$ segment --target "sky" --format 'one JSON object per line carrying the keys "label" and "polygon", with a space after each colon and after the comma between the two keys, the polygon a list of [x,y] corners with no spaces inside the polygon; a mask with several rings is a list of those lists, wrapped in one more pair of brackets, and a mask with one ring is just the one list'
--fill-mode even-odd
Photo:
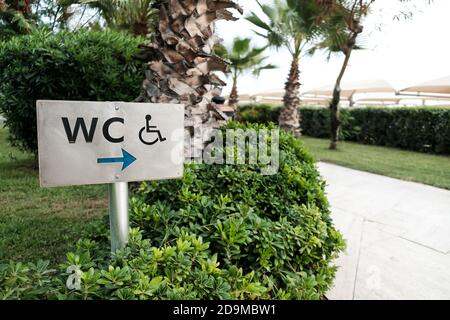
{"label": "sky", "polygon": [[[354,52],[343,82],[356,82],[362,80],[370,80],[381,79],[386,80],[399,90],[409,86],[430,80],[450,75],[450,20],[447,16],[450,12],[450,0],[435,0],[430,4],[425,0],[413,0],[407,5],[391,0],[376,0],[371,12],[364,22],[365,29],[361,39],[365,49]],[[282,90],[287,77],[291,61],[290,54],[285,50],[270,49],[266,54],[270,57],[267,61],[277,65],[279,69],[263,71],[258,79],[250,75],[245,75],[239,79],[239,92],[253,94],[264,92]],[[311,57],[305,56],[300,63],[302,92],[334,83],[342,63],[342,56],[336,55],[328,61],[326,53],[317,53]],[[243,18],[251,12],[261,13],[255,0],[236,0],[244,9],[244,16],[238,21],[234,22],[222,21],[217,24],[217,33],[224,41],[225,46],[230,44],[235,36],[252,38],[252,43],[257,46],[264,45],[266,41],[253,33],[257,28]],[[403,19],[399,21],[393,18],[401,11],[409,10],[414,12],[412,19]],[[270,4],[273,0],[262,0],[262,3]],[[229,93],[230,87],[224,88],[224,93]]]}

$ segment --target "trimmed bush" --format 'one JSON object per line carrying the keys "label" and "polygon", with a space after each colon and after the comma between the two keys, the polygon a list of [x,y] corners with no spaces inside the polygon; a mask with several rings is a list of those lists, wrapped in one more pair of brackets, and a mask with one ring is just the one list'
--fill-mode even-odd
{"label": "trimmed bush", "polygon": [[346,139],[347,140],[371,144],[395,147],[423,152],[427,152],[441,154],[450,154],[450,108],[426,107],[418,108],[370,108],[366,109],[358,108],[349,112],[348,113],[346,124],[343,131]]}
{"label": "trimmed bush", "polygon": [[329,214],[328,204],[324,192],[324,185],[312,159],[299,140],[283,132],[280,138],[281,149],[279,174],[271,176],[261,176],[258,166],[196,165],[187,166],[184,180],[144,183],[139,192],[146,197],[134,205],[133,225],[144,230],[144,235],[158,243],[171,242],[182,232],[194,233],[209,242],[214,253],[218,254],[218,261],[227,268],[233,267],[242,268],[244,273],[255,272],[256,277],[267,289],[266,298],[277,298],[287,294],[293,299],[318,298],[330,287],[334,274],[334,268],[329,265],[341,247],[342,243],[339,233],[334,229]]}
{"label": "trimmed bush", "polygon": [[[415,151],[442,154],[450,154],[450,107],[369,107],[359,108],[341,109],[342,129],[339,136],[343,140],[375,145],[394,147]],[[300,111],[302,120],[302,130],[305,135],[318,138],[328,138],[330,129],[329,112],[328,108],[320,107],[301,107]],[[280,107],[253,104],[241,107],[240,112],[242,121],[261,123],[277,122]]]}
{"label": "trimmed bush", "polygon": [[280,114],[280,107],[272,104],[246,104],[248,105],[239,106],[239,116],[241,121],[251,123],[258,123],[263,124],[274,123],[278,123],[278,119]]}
{"label": "trimmed bush", "polygon": [[[19,276],[12,271],[19,268],[16,264],[0,267],[0,297],[14,298],[21,297],[47,298],[108,299],[320,299],[332,285],[336,268],[331,264],[345,245],[341,235],[333,226],[322,180],[311,157],[300,141],[289,134],[282,132],[280,136],[280,170],[276,175],[262,176],[258,165],[221,165],[187,164],[183,179],[172,181],[148,182],[142,184],[131,202],[131,222],[133,229],[128,247],[118,252],[115,259],[111,260],[108,255],[107,223],[102,224],[92,239],[79,242],[77,250],[68,254],[67,262],[54,278],[44,275],[41,288],[31,284],[41,275],[34,267],[19,266],[25,270]],[[71,264],[76,266],[81,278],[81,288],[77,290],[64,289],[68,276],[65,271]],[[234,128],[247,128],[241,124],[230,124]],[[258,130],[265,127],[253,125]]]}
{"label": "trimmed bush", "polygon": [[0,45],[0,112],[5,116],[11,140],[15,145],[32,152],[37,153],[36,112],[35,108],[36,100],[42,99],[59,100],[104,101],[131,101],[138,96],[141,85],[143,70],[142,64],[131,57],[138,51],[138,45],[144,40],[134,38],[125,34],[109,31],[96,32],[80,31],[76,33],[64,32],[56,34],[41,32],[26,36],[16,37],[9,41]]}
{"label": "trimmed bush", "polygon": [[[309,136],[320,138],[327,138],[330,136],[329,111],[327,108],[310,107],[303,107],[299,109],[301,117],[301,123],[302,133]],[[266,124],[271,123],[278,123],[279,114],[282,107],[271,104],[254,104],[247,104],[239,107],[240,118],[242,122]]]}

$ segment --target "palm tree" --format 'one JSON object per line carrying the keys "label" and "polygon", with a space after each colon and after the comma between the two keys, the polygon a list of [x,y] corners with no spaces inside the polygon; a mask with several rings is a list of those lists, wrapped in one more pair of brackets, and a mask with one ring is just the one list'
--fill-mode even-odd
{"label": "palm tree", "polygon": [[125,30],[136,36],[145,36],[151,32],[153,27],[156,15],[156,11],[153,6],[154,0],[60,0],[66,4],[77,4],[84,5],[97,10],[106,23],[109,28],[116,29]]}
{"label": "palm tree", "polygon": [[265,16],[263,20],[254,13],[247,17],[248,20],[263,31],[255,33],[267,39],[269,45],[278,48],[287,48],[292,56],[291,68],[285,86],[284,104],[279,119],[280,127],[298,136],[301,134],[300,121],[300,116],[298,110],[299,105],[300,75],[300,59],[305,49],[306,45],[316,38],[320,29],[321,19],[324,9],[334,1],[324,0],[274,0],[273,5],[263,5],[257,1]]}
{"label": "palm tree", "polygon": [[268,46],[259,48],[257,47],[251,47],[251,38],[245,38],[235,37],[233,40],[232,45],[228,48],[222,45],[216,47],[215,50],[217,54],[231,63],[232,90],[231,91],[228,104],[231,106],[236,107],[239,101],[238,86],[238,77],[251,70],[254,76],[258,76],[264,70],[277,68],[275,65],[269,64],[264,64],[267,57],[262,54]]}
{"label": "palm tree", "polygon": [[0,38],[7,39],[16,35],[28,34],[37,29],[43,27],[51,31],[55,31],[69,27],[68,22],[72,17],[74,13],[71,9],[72,5],[77,3],[78,0],[0,0]]}
{"label": "palm tree", "polygon": [[[333,5],[329,9],[327,20],[327,24],[324,29],[325,31],[325,39],[317,46],[326,49],[331,53],[340,53],[344,55],[344,59],[334,87],[332,99],[330,103],[330,124],[331,130],[329,147],[332,151],[337,149],[338,136],[341,125],[339,107],[341,95],[341,84],[354,50],[362,49],[356,42],[364,30],[362,23],[363,19],[369,14],[370,8],[375,2],[375,0],[334,0]],[[413,11],[407,10],[402,10],[395,18],[399,20],[401,16],[409,20],[413,15]],[[403,3],[410,2],[410,0],[398,0]],[[429,3],[432,1],[423,1]]]}
{"label": "palm tree", "polygon": [[327,19],[327,26],[325,29],[325,39],[317,46],[320,48],[325,48],[331,53],[341,53],[345,56],[334,87],[332,99],[330,103],[330,125],[331,129],[330,142],[330,149],[333,150],[337,149],[338,136],[341,124],[339,112],[339,107],[341,95],[341,83],[346,71],[353,51],[362,48],[357,45],[357,39],[363,31],[362,19],[367,15],[371,6],[375,0],[336,0],[336,4],[330,12],[329,19]]}
{"label": "palm tree", "polygon": [[25,34],[30,33],[33,29],[34,25],[34,21],[31,20],[31,4],[29,0],[24,1],[10,0],[0,0],[0,39],[4,38],[6,39],[12,36],[20,34]]}
{"label": "palm tree", "polygon": [[148,67],[141,94],[137,101],[141,102],[180,103],[185,105],[187,137],[193,139],[194,144],[188,156],[197,157],[205,146],[201,138],[197,139],[200,130],[209,134],[211,129],[220,126],[219,121],[226,118],[215,105],[212,101],[213,97],[219,95],[221,91],[220,87],[226,84],[213,73],[217,71],[225,72],[228,64],[221,58],[215,54],[213,49],[219,40],[214,34],[214,22],[221,19],[230,20],[237,20],[227,9],[234,8],[242,13],[242,9],[231,0],[159,0],[154,3],[154,8],[159,10],[159,19],[152,42],[142,46],[142,51],[137,57],[146,62]]}

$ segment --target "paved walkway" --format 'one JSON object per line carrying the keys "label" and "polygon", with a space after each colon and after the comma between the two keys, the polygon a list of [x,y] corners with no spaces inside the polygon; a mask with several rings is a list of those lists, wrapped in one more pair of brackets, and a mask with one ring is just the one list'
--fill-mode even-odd
{"label": "paved walkway", "polygon": [[319,163],[319,169],[328,184],[327,191],[332,208],[334,221],[338,229],[343,233],[348,245],[347,251],[338,260],[339,269],[334,287],[327,296],[330,299],[450,299],[450,191],[358,171],[330,164]]}

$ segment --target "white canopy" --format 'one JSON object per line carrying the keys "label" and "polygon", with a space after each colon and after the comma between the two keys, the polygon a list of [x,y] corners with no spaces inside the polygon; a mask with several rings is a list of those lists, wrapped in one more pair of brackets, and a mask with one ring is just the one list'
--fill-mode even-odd
{"label": "white canopy", "polygon": [[316,97],[309,97],[301,96],[300,99],[300,103],[303,105],[328,105],[330,102],[330,98]]}
{"label": "white canopy", "polygon": [[[396,92],[394,88],[387,81],[381,80],[368,80],[364,81],[360,81],[351,83],[343,83],[341,87],[342,87],[341,96],[347,98],[351,98],[354,94],[363,93],[386,92]],[[334,84],[326,86],[305,92],[304,95],[325,96],[333,96]]]}
{"label": "white canopy", "polygon": [[[250,99],[253,97],[249,94],[239,94],[239,98],[244,99]],[[228,95],[227,98],[229,97]]]}
{"label": "white canopy", "polygon": [[404,89],[399,92],[401,93],[415,93],[420,94],[420,93],[443,94],[450,94],[450,76],[446,77],[433,80],[420,84],[410,87]]}
{"label": "white canopy", "polygon": [[258,93],[254,94],[252,94],[252,97],[261,97],[278,98],[283,98],[285,93],[285,90],[279,89],[281,90],[263,92]]}
{"label": "white canopy", "polygon": [[421,96],[398,95],[394,97],[380,97],[376,96],[370,97],[364,97],[356,100],[356,104],[361,105],[379,104],[386,105],[415,105],[420,104],[424,106],[427,105],[432,105],[439,104],[446,105],[446,104],[450,105],[450,97]]}
{"label": "white canopy", "polygon": [[382,97],[378,98],[363,98],[356,100],[356,104],[375,104],[392,105],[399,104],[402,99],[402,98],[385,97]]}

